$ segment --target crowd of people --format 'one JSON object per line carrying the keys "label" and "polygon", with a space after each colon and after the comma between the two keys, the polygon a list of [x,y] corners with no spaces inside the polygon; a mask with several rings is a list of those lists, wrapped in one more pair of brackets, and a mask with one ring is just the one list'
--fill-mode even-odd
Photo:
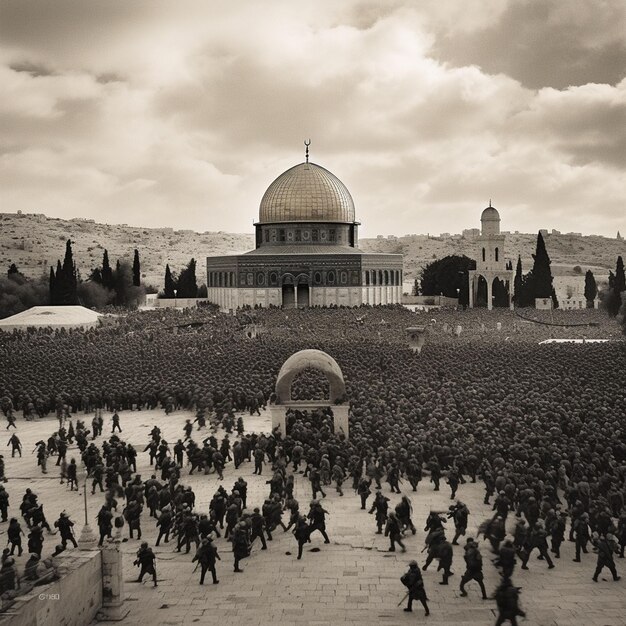
{"label": "crowd of people", "polygon": [[[548,326],[538,311],[534,321],[523,320],[510,311],[413,313],[399,306],[361,309],[257,310],[222,316],[214,310],[135,312],[88,332],[6,334],[0,341],[0,406],[9,430],[16,421],[56,416],[60,423],[47,441],[37,442],[37,461],[44,472],[48,455],[56,456],[63,477],[76,479],[76,461],[89,472],[94,490],[102,491],[104,502],[98,516],[101,545],[122,517],[130,537],[141,539],[141,528],[152,519],[162,541],[175,537],[178,550],[194,551],[203,582],[208,570],[217,585],[217,562],[225,555],[221,537],[230,541],[235,573],[258,538],[263,550],[276,527],[293,532],[298,559],[316,530],[329,543],[323,499],[330,484],[341,495],[346,480],[373,516],[372,531],[387,535],[393,552],[407,532],[415,533],[409,496],[427,478],[436,490],[449,486],[454,537],[447,536],[442,513],[430,515],[427,526],[425,570],[436,558],[445,586],[451,574],[453,547],[465,535],[469,511],[457,494],[463,483],[480,481],[494,513],[479,526],[502,576],[495,597],[502,622],[522,614],[512,577],[518,561],[525,570],[535,549],[548,568],[554,568],[563,541],[573,540],[578,563],[591,545],[597,555],[594,582],[605,567],[619,581],[614,558],[623,555],[626,542],[626,346],[617,340],[619,328],[596,311],[563,312]],[[275,400],[274,386],[280,365],[295,351],[313,347],[331,354],[342,368],[350,410],[350,439],[332,431],[332,408],[315,414],[291,414],[288,435],[245,433],[237,412],[257,413]],[[123,424],[112,422],[112,433],[104,433],[98,417],[102,410],[131,412],[157,408],[194,410],[197,420],[182,427],[179,442],[164,442],[156,427],[143,452],[123,440]],[[194,491],[183,483],[185,472],[216,473],[220,478],[227,463],[237,468],[249,460],[256,473],[268,473],[268,496],[264,503],[248,503],[243,477],[229,491],[220,486],[206,511],[196,506]],[[468,538],[464,547],[465,569],[459,591],[474,580],[485,598],[481,551],[475,538]],[[327,382],[321,373],[306,371],[294,381],[293,398],[327,398]],[[415,560],[402,580],[408,591],[408,611],[416,599],[429,611],[421,570]],[[28,528],[42,537],[47,523],[31,494],[25,495]],[[407,346],[406,328],[417,324],[427,326],[426,345],[418,357]],[[157,583],[154,552],[146,543],[137,553],[141,581],[147,573]],[[293,494],[294,474],[310,480],[312,500],[301,509]],[[612,338],[607,344],[537,344],[555,335],[564,338]],[[136,454],[148,454],[156,472],[146,481],[136,475]],[[55,524],[64,540],[55,550],[65,549],[72,532],[61,518]],[[203,431],[203,439],[196,442],[194,426],[205,427],[212,431],[223,425],[224,435]],[[390,511],[386,490],[404,496]],[[253,323],[263,331],[252,340],[244,330]],[[11,576],[0,573],[0,589],[10,590]],[[75,442],[79,450],[72,464],[64,458]],[[14,568],[9,554],[2,568]],[[20,451],[10,439],[13,455]]]}

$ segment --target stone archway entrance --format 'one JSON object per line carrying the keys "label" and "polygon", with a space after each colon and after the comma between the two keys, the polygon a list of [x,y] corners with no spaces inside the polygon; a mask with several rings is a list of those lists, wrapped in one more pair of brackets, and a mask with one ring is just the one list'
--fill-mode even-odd
{"label": "stone archway entrance", "polygon": [[[348,416],[349,407],[345,396],[346,392],[344,379],[340,367],[332,357],[323,351],[312,349],[296,352],[285,361],[279,372],[276,383],[275,392],[277,397],[276,404],[271,406],[272,422],[272,430],[278,428],[284,437],[286,433],[286,414],[289,409],[308,410],[314,410],[320,408],[331,408],[333,413],[334,429],[336,433],[343,433],[347,438],[349,433]],[[329,384],[330,392],[328,400],[296,401],[292,400],[291,393],[292,384],[297,375],[308,368],[319,370],[326,376]]]}
{"label": "stone archway entrance", "polygon": [[282,304],[283,308],[296,308],[296,287],[294,279],[291,274],[285,274],[282,279]]}
{"label": "stone archway entrance", "polygon": [[310,298],[309,279],[307,275],[301,275],[297,277],[296,294],[296,306],[299,308],[310,307]]}

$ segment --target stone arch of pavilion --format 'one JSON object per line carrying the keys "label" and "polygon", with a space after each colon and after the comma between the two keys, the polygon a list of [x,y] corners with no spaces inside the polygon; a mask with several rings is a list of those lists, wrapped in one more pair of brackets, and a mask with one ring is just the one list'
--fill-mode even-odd
{"label": "stone arch of pavilion", "polygon": [[[286,432],[286,414],[289,409],[305,410],[312,411],[316,409],[329,407],[333,410],[335,432],[342,432],[348,437],[348,412],[349,408],[345,400],[346,391],[344,378],[341,369],[335,359],[323,351],[314,349],[306,349],[293,354],[285,361],[278,374],[275,390],[277,399],[275,404],[271,406],[272,420],[272,429],[278,428],[284,436]],[[328,380],[330,392],[328,400],[298,401],[292,400],[291,393],[292,384],[297,375],[309,368],[316,369],[324,374]]]}

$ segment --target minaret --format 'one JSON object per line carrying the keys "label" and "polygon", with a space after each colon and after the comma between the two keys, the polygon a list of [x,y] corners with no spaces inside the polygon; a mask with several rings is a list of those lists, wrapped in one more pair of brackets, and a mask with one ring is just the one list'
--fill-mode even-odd
{"label": "minaret", "polygon": [[506,270],[506,264],[504,256],[504,248],[505,236],[500,234],[500,217],[498,212],[491,204],[491,199],[489,205],[482,213],[481,218],[481,234],[477,241],[480,247],[477,262],[477,270],[499,271]]}
{"label": "minaret", "polygon": [[505,235],[500,233],[500,217],[498,212],[492,205],[490,199],[488,207],[484,209],[481,215],[481,234],[476,240],[477,247],[476,270],[469,270],[469,305],[472,309],[477,298],[479,284],[482,278],[487,284],[487,308],[491,309],[493,305],[492,299],[495,279],[505,282],[508,292],[509,306],[512,306],[513,271],[508,269],[504,253]]}

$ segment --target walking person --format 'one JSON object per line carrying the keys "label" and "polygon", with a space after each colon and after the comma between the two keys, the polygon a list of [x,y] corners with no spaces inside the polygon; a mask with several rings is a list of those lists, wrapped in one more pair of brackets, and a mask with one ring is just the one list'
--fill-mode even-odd
{"label": "walking person", "polygon": [[143,542],[137,553],[137,557],[134,562],[134,565],[140,566],[140,573],[136,582],[142,583],[146,573],[152,575],[154,587],[157,587],[157,578],[155,566],[156,558],[151,548],[149,547],[147,542]]}
{"label": "walking person", "polygon": [[518,626],[517,616],[526,617],[526,613],[520,608],[519,601],[519,588],[514,587],[510,578],[504,577],[501,582],[495,593],[495,598],[498,610],[498,617],[495,626],[500,626],[508,620],[512,626]]}
{"label": "walking person", "polygon": [[325,545],[331,543],[326,532],[325,516],[329,513],[327,510],[323,508],[320,502],[316,500],[312,500],[310,504],[310,509],[308,517],[311,521],[311,524],[309,530],[309,538],[316,529],[323,535]]}
{"label": "walking person", "polygon": [[11,457],[13,458],[17,452],[21,458],[22,456],[22,447],[21,442],[16,433],[13,433],[8,442],[7,447],[11,444]]}
{"label": "walking person", "polygon": [[408,598],[407,607],[403,608],[405,612],[412,612],[413,600],[419,600],[423,606],[425,611],[425,617],[430,614],[429,608],[427,602],[427,597],[421,572],[416,561],[413,560],[409,562],[409,569],[400,579],[402,583],[408,590],[407,594]]}
{"label": "walking person", "polygon": [[619,547],[615,536],[608,532],[605,537],[597,536],[592,538],[592,543],[597,549],[597,562],[596,569],[592,578],[593,582],[598,582],[598,577],[605,566],[611,573],[614,581],[619,581],[621,578],[617,573],[613,554],[619,554]]}
{"label": "walking person", "polygon": [[527,564],[531,554],[536,547],[539,550],[541,558],[542,556],[548,564],[548,568],[551,569],[555,567],[553,562],[548,552],[547,535],[543,522],[540,519],[536,524],[531,533],[529,538],[528,545],[522,553],[522,564],[521,569],[527,570],[528,568]]}
{"label": "walking person", "polygon": [[240,568],[240,561],[248,557],[250,553],[250,549],[247,530],[245,523],[240,522],[235,525],[231,540],[233,546],[234,568],[234,572],[241,573],[244,571]]}
{"label": "walking person", "polygon": [[464,597],[468,595],[465,589],[465,585],[473,579],[477,582],[481,590],[483,600],[487,599],[487,595],[483,579],[484,578],[482,569],[483,567],[482,557],[477,544],[473,538],[468,538],[466,542],[464,558],[466,565],[466,570],[461,579],[460,584],[460,595]]}
{"label": "walking person", "polygon": [[402,548],[402,552],[406,552],[406,547],[402,541],[401,528],[401,524],[394,510],[389,514],[385,529],[385,536],[389,537],[390,543],[389,552],[394,552],[396,542]]}
{"label": "walking person", "polygon": [[11,518],[10,520],[8,530],[7,528],[8,541],[11,545],[11,551],[10,553],[13,557],[16,547],[18,550],[18,556],[21,556],[23,551],[21,535],[25,534],[22,529],[21,526],[16,518]]}
{"label": "walking person", "polygon": [[120,418],[117,412],[115,412],[112,417],[112,428],[111,433],[114,434],[116,427],[121,434],[122,430],[120,424]]}
{"label": "walking person", "polygon": [[72,527],[73,529],[74,523],[69,518],[65,512],[61,512],[58,520],[54,522],[54,526],[58,528],[60,532],[61,544],[65,550],[67,547],[67,542],[70,541],[76,549],[78,547],[74,537]]}
{"label": "walking person", "polygon": [[74,458],[72,458],[67,466],[66,475],[67,479],[67,483],[71,491],[75,490],[77,491],[79,490],[77,480],[77,467],[76,462]]}
{"label": "walking person", "polygon": [[304,544],[308,542],[310,537],[310,529],[309,525],[305,516],[299,515],[295,523],[295,527],[293,533],[298,543],[298,554],[297,558],[299,561],[302,557],[302,553]]}
{"label": "walking person", "polygon": [[202,538],[201,544],[191,562],[199,561],[198,562],[201,568],[200,586],[204,584],[205,576],[207,571],[211,571],[213,584],[218,584],[219,580],[217,578],[215,565],[217,560],[221,560],[217,550],[210,537]]}
{"label": "walking person", "polygon": [[589,513],[583,513],[573,522],[572,529],[575,539],[575,555],[574,562],[581,562],[581,551],[586,554],[588,553],[587,546],[590,539],[589,518]]}
{"label": "walking person", "polygon": [[361,502],[361,509],[365,511],[368,498],[371,494],[370,488],[372,480],[365,477],[362,477],[358,483],[357,492],[360,498]]}

